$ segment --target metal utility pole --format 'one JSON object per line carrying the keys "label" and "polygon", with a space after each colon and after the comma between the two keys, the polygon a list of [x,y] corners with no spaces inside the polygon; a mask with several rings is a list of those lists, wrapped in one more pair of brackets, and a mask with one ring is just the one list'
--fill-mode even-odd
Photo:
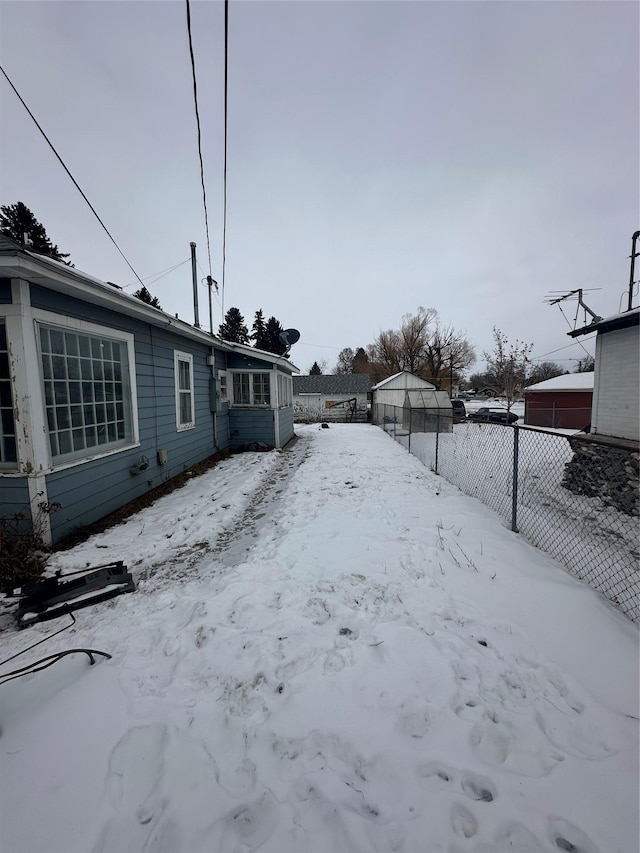
{"label": "metal utility pole", "polygon": [[200,326],[199,320],[198,297],[197,287],[198,285],[196,259],[196,242],[190,242],[191,251],[192,273],[193,292],[194,310],[194,326],[199,328]]}
{"label": "metal utility pole", "polygon": [[634,277],[635,259],[640,253],[636,252],[636,245],[637,241],[640,236],[640,231],[636,231],[632,236],[632,245],[631,256],[630,275],[627,311],[632,311],[633,292],[634,284]]}
{"label": "metal utility pole", "polygon": [[209,316],[210,330],[210,334],[213,335],[213,322],[212,299],[212,288],[215,284],[217,288],[217,282],[214,281],[210,275],[207,275],[208,294]]}

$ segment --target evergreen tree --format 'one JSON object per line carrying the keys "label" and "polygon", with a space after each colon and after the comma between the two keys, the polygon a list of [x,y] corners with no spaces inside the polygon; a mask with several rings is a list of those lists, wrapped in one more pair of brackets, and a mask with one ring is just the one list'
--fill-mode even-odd
{"label": "evergreen tree", "polygon": [[219,327],[218,333],[219,337],[226,341],[244,344],[249,342],[248,330],[245,324],[244,318],[237,307],[232,307],[226,312],[224,321]]}
{"label": "evergreen tree", "polygon": [[162,310],[162,307],[157,297],[152,295],[147,288],[143,285],[142,287],[133,293],[133,296],[145,303]]}
{"label": "evergreen tree", "polygon": [[280,323],[273,315],[267,322],[265,328],[265,346],[263,347],[265,351],[284,356],[287,350],[287,345],[280,340],[280,335],[284,330]]}
{"label": "evergreen tree", "polygon": [[356,351],[356,352],[352,361],[352,372],[360,374],[367,373],[369,365],[369,359],[365,350],[360,346]]}
{"label": "evergreen tree", "polygon": [[266,349],[267,336],[266,335],[266,326],[263,314],[262,309],[255,311],[255,315],[250,338],[254,343],[255,347],[262,350]]}
{"label": "evergreen tree", "polygon": [[35,217],[33,213],[21,201],[15,204],[0,206],[0,233],[22,245],[26,244],[29,249],[37,253],[45,255],[72,267],[73,265],[64,259],[69,257],[69,253],[61,253],[57,246],[53,244],[48,236],[44,227]]}
{"label": "evergreen tree", "polygon": [[310,369],[309,374],[314,376],[318,375],[322,375],[322,370],[317,361],[315,361]]}

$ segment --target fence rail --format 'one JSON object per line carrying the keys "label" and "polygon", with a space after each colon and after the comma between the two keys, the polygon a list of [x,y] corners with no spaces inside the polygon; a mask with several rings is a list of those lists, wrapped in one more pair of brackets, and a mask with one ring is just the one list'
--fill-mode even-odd
{"label": "fence rail", "polygon": [[427,466],[469,495],[478,498],[508,521],[512,529],[563,563],[570,572],[603,594],[634,622],[640,622],[638,591],[640,575],[640,551],[638,533],[638,450],[596,436],[555,433],[527,427],[468,421],[456,422],[449,414],[378,405],[374,421]]}

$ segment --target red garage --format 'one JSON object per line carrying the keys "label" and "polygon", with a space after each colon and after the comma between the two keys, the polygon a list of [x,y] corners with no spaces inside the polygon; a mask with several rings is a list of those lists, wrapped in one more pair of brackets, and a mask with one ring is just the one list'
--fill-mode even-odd
{"label": "red garage", "polygon": [[525,425],[581,430],[590,425],[594,380],[594,372],[565,374],[525,388]]}

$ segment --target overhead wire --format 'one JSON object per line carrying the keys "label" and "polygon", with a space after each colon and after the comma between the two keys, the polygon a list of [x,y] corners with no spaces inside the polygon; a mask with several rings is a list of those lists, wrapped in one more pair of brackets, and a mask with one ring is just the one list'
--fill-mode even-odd
{"label": "overhead wire", "polygon": [[226,241],[227,219],[227,164],[228,142],[228,8],[229,0],[225,0],[224,11],[225,11],[224,20],[224,147],[223,170],[223,222],[222,255],[221,299],[222,313],[224,315],[225,280],[226,268]]}
{"label": "overhead wire", "polygon": [[209,270],[209,275],[212,276],[212,268],[207,203],[201,140],[201,129],[198,102],[197,84],[191,27],[191,23],[190,0],[186,0],[187,31],[188,33],[189,49],[192,73],[194,106],[196,119],[197,131],[197,140],[200,169],[205,224]]}
{"label": "overhead wire", "polygon": [[69,177],[114,245],[141,285],[144,286],[142,280],[127,258],[87,197],[73,176],[60,155],[35,117],[18,91],[2,66],[0,64],[0,70],[27,112],[51,149]]}
{"label": "overhead wire", "polygon": [[[191,258],[188,258],[183,261],[176,264],[170,267],[144,277],[144,280],[152,284],[174,271],[185,264],[190,262]],[[123,290],[136,286],[136,282],[130,283],[121,286]]]}

